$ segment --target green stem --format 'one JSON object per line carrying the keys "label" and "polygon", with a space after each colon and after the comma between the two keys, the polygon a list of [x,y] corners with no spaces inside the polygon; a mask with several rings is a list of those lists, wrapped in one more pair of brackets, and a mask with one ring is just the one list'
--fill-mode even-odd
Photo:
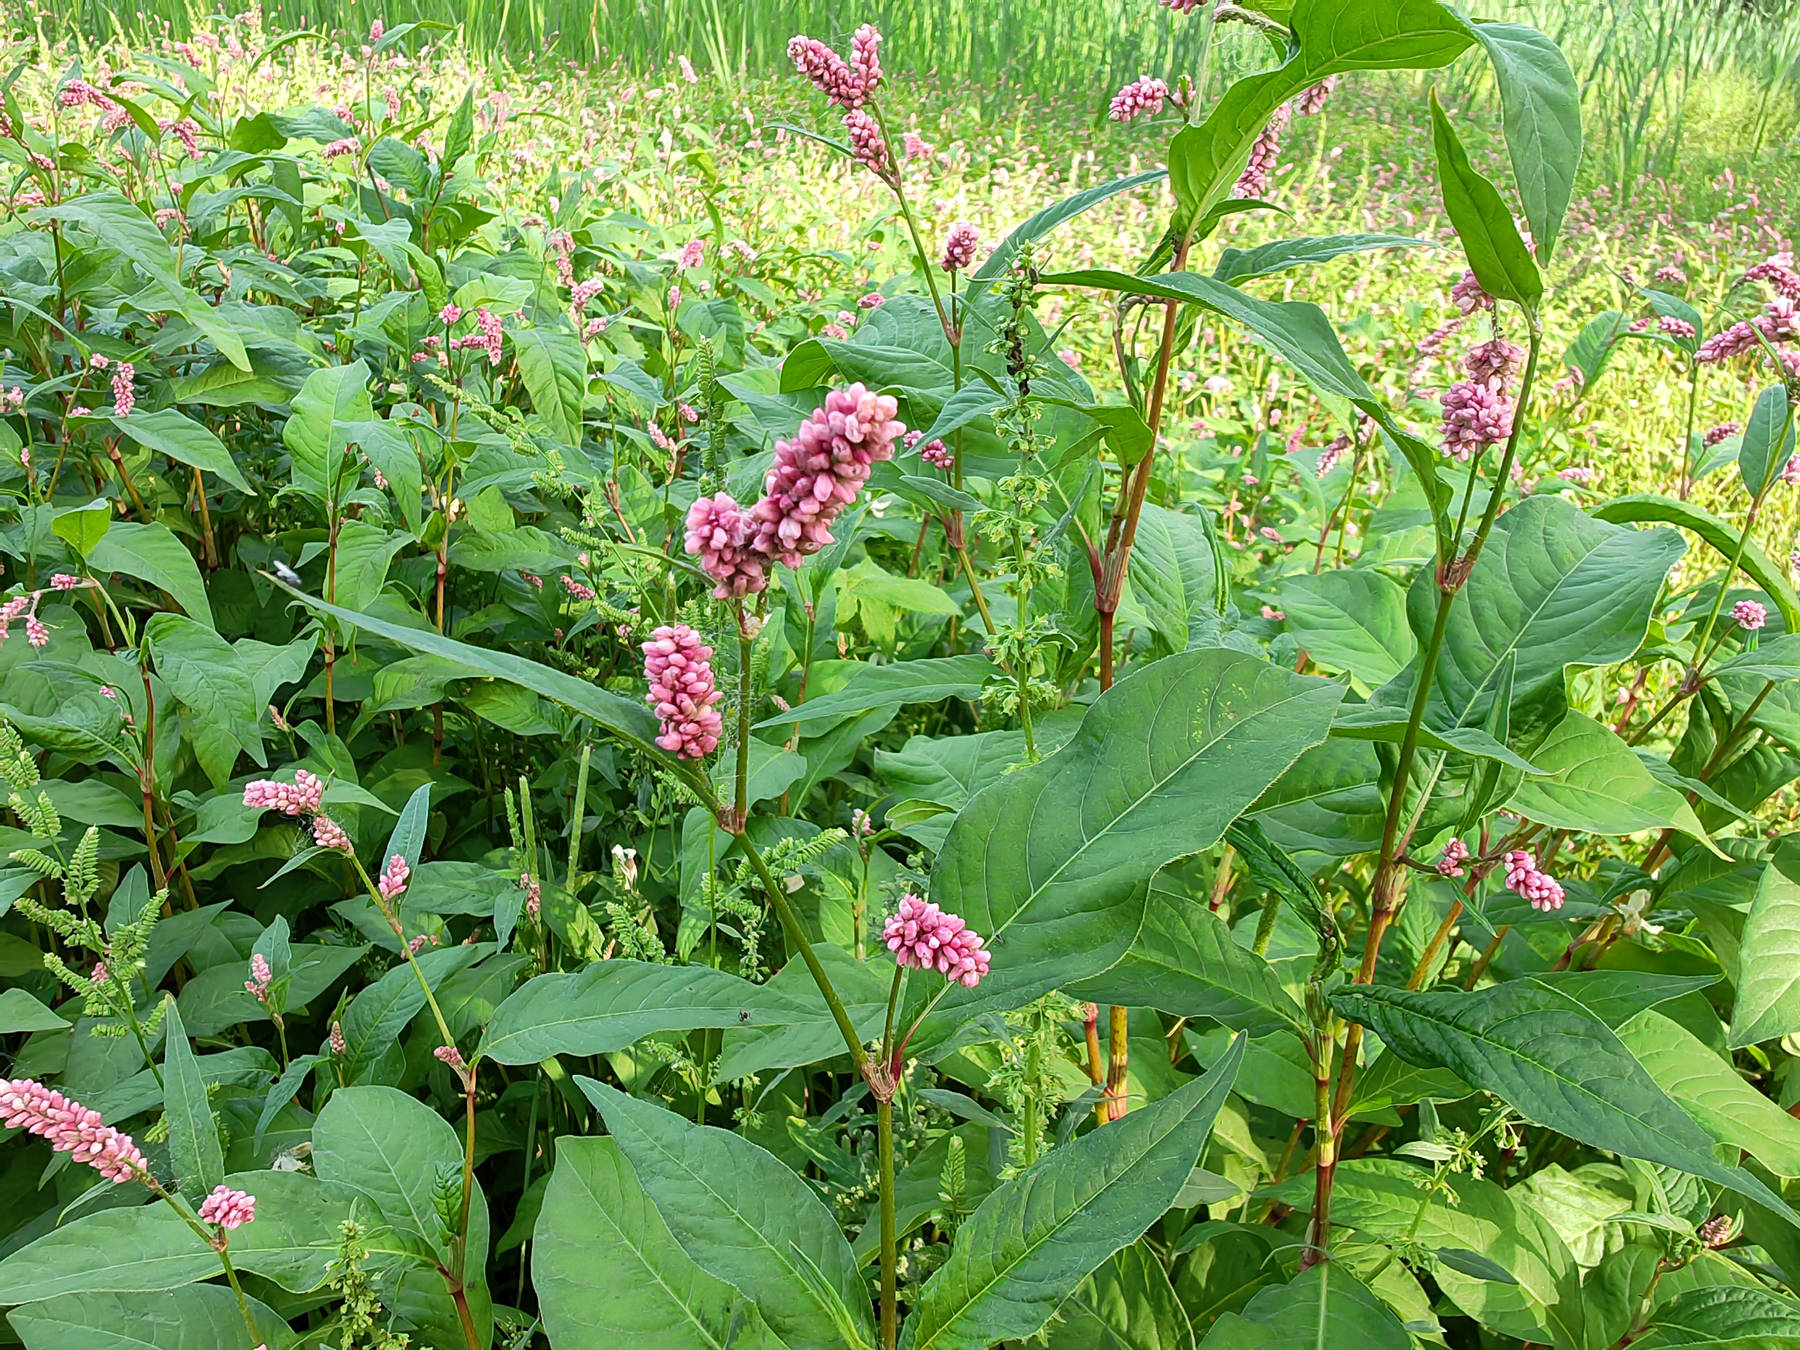
{"label": "green stem", "polygon": [[578,877],[578,866],[592,746],[591,742],[584,744],[582,748],[575,800],[571,819],[566,889],[572,897],[576,892]]}
{"label": "green stem", "polygon": [[397,917],[357,857],[352,852],[349,856],[371,897],[401,943],[401,951],[413,971],[436,1021],[444,1045],[454,1046],[455,1041],[428,981],[409,946]]}
{"label": "green stem", "polygon": [[1698,362],[1690,356],[1689,361],[1690,373],[1685,432],[1682,443],[1682,470],[1679,488],[1679,498],[1684,501],[1688,498],[1692,484],[1692,444],[1696,415],[1697,395],[1701,368]]}
{"label": "green stem", "polygon": [[897,1262],[892,1101],[878,1096],[876,1104],[880,1182],[881,1283],[880,1304],[881,1350],[895,1350],[897,1342]]}

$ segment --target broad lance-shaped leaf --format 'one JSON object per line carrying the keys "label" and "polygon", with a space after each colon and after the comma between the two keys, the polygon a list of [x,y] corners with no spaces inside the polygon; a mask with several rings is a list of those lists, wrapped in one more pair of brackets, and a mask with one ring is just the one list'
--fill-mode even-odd
{"label": "broad lance-shaped leaf", "polygon": [[697,1125],[676,1114],[583,1076],[575,1081],[599,1110],[637,1179],[685,1251],[705,1270],[746,1293],[790,1350],[841,1350],[874,1345],[874,1328],[870,1302],[855,1259],[834,1218],[811,1186],[772,1154],[732,1131]]}
{"label": "broad lance-shaped leaf", "polygon": [[467,666],[472,676],[485,676],[523,687],[594,721],[601,728],[631,743],[634,747],[668,764],[675,762],[654,743],[659,723],[649,707],[566,673],[513,654],[465,644],[428,629],[412,628],[335,606],[272,578],[272,583],[314,611],[408,649]]}
{"label": "broad lance-shaped leaf", "polygon": [[1037,764],[1008,775],[971,798],[954,822],[932,870],[932,899],[987,938],[993,966],[978,988],[952,990],[934,1020],[940,1027],[962,1023],[979,1011],[1019,1006],[1047,991],[1102,972],[1126,953],[1142,924],[1151,876],[1168,860],[1212,846],[1241,812],[1308,747],[1324,739],[1344,691],[1340,684],[1296,675],[1254,656],[1212,647],[1177,654],[1139,669],[1096,700],[1067,746]]}
{"label": "broad lance-shaped leaf", "polygon": [[1654,1309],[1646,1332],[1631,1343],[1635,1350],[1763,1350],[1800,1342],[1800,1305],[1774,1291],[1754,1285],[1730,1284],[1685,1289]]}
{"label": "broad lance-shaped leaf", "polygon": [[1781,847],[1762,872],[1740,940],[1737,986],[1729,1043],[1733,1050],[1800,1031],[1800,847],[1790,842]]}
{"label": "broad lance-shaped leaf", "polygon": [[1629,494],[1598,505],[1591,511],[1594,519],[1620,523],[1654,521],[1674,525],[1693,534],[1709,545],[1722,559],[1729,559],[1741,551],[1739,565],[1774,601],[1783,616],[1786,629],[1791,633],[1800,632],[1800,596],[1786,573],[1786,568],[1775,563],[1754,540],[1740,540],[1742,530],[1697,506],[1658,494]]}
{"label": "broad lance-shaped leaf", "polygon": [[1583,149],[1580,88],[1564,54],[1556,43],[1534,29],[1513,23],[1474,22],[1470,30],[1487,51],[1501,93],[1503,124],[1516,184],[1540,263],[1548,264],[1574,187]]}
{"label": "broad lance-shaped leaf", "polygon": [[1536,264],[1518,232],[1510,211],[1493,185],[1471,165],[1465,151],[1433,88],[1430,103],[1443,203],[1464,249],[1469,265],[1482,289],[1496,298],[1514,301],[1534,316],[1544,287]]}
{"label": "broad lance-shaped leaf", "polygon": [[88,552],[87,561],[97,573],[120,573],[166,591],[187,615],[212,628],[213,618],[207,591],[193,557],[181,540],[166,526],[158,522],[143,523],[119,520],[112,523],[98,543]]}
{"label": "broad lance-shaped leaf", "polygon": [[1286,1027],[1303,1033],[1305,1017],[1266,960],[1236,943],[1228,927],[1200,901],[1153,887],[1146,919],[1135,943],[1117,965],[1093,979],[1065,987],[1065,992],[1077,1000],[1133,1007],[1150,1007],[1181,1017],[1211,1017],[1234,1029],[1260,1035]]}
{"label": "broad lance-shaped leaf", "polygon": [[223,1155],[206,1085],[173,996],[165,997],[165,1060],[163,1068],[165,1114],[168,1126],[170,1154],[181,1190],[195,1205],[217,1185],[224,1175]]}
{"label": "broad lance-shaped leaf", "polygon": [[865,665],[853,672],[843,687],[756,723],[756,729],[783,727],[845,718],[877,708],[940,701],[947,698],[978,698],[985,682],[998,671],[986,656],[967,654],[948,657],[935,657],[883,665]]}
{"label": "broad lance-shaped leaf", "polygon": [[163,454],[179,462],[214,474],[231,486],[245,493],[253,492],[226,447],[209,429],[171,408],[135,412],[127,416],[113,415],[107,418],[118,433],[148,450]]}
{"label": "broad lance-shaped leaf", "polygon": [[[235,1294],[223,1284],[191,1286],[159,1293],[76,1293],[14,1309],[6,1317],[28,1350],[197,1350],[238,1345],[246,1338],[246,1327]],[[257,1299],[248,1298],[251,1314],[269,1347],[285,1347],[293,1337],[285,1320]]]}
{"label": "broad lance-shaped leaf", "polygon": [[498,1005],[490,1020],[478,1053],[504,1064],[531,1064],[557,1054],[593,1055],[617,1052],[650,1035],[698,1029],[776,1026],[809,1018],[809,1009],[767,988],[711,967],[666,965],[621,959],[594,963],[579,973],[548,973],[529,980]]}
{"label": "broad lance-shaped leaf", "polygon": [[1800,1227],[1800,1217],[1754,1175],[1717,1161],[1712,1138],[1662,1089],[1607,1025],[1573,998],[1538,981],[1523,978],[1474,992],[1412,992],[1377,986],[1346,986],[1331,999],[1342,1014],[1374,1030],[1391,1052],[1418,1066],[1447,1068],[1476,1087],[1491,1091],[1527,1118],[1590,1146],[1665,1165],[1720,1183],[1773,1210]]}
{"label": "broad lance-shaped leaf", "polygon": [[1719,1141],[1744,1150],[1781,1177],[1800,1177],[1800,1123],[1741,1077],[1733,1065],[1678,1022],[1653,1010],[1645,1010],[1617,1028],[1620,1038],[1657,1082]]}
{"label": "broad lance-shaped leaf", "polygon": [[1166,1097],[1053,1151],[986,1199],[959,1229],[946,1262],[929,1278],[907,1323],[912,1350],[985,1350],[997,1341],[1030,1337],[1041,1329],[1070,1290],[1112,1254],[1138,1239],[1173,1203],[1189,1177],[1241,1065],[1246,1037],[1239,1036],[1209,1072]]}
{"label": "broad lance-shaped leaf", "polygon": [[1200,1343],[1201,1350],[1352,1350],[1407,1350],[1413,1344],[1411,1336],[1386,1304],[1355,1278],[1341,1261],[1322,1261],[1287,1284],[1261,1290],[1240,1313],[1224,1312]]}
{"label": "broad lance-shaped leaf", "polygon": [[1214,279],[1235,285],[1247,280],[1271,275],[1294,268],[1314,266],[1349,253],[1391,248],[1437,248],[1431,241],[1405,236],[1374,233],[1363,233],[1277,240],[1246,250],[1227,248],[1222,251],[1212,274]]}
{"label": "broad lance-shaped leaf", "polygon": [[1006,237],[994,251],[973,273],[970,279],[981,290],[1002,276],[1024,243],[1041,238],[1064,222],[1121,193],[1161,180],[1167,176],[1164,170],[1152,169],[1116,179],[1081,191],[1035,213]]}
{"label": "broad lance-shaped leaf", "polygon": [[1603,723],[1571,710],[1553,727],[1544,741],[1531,750],[1531,759],[1544,775],[1526,778],[1508,805],[1527,820],[1552,827],[1609,835],[1623,835],[1651,829],[1671,828],[1706,842],[1705,830],[1681,793],[1655,779],[1622,738]]}
{"label": "broad lance-shaped leaf", "polygon": [[1160,1258],[1143,1240],[1121,1250],[1095,1270],[1058,1309],[1056,1320],[1049,1332],[1048,1350],[1194,1350],[1193,1330]]}
{"label": "broad lance-shaped leaf", "polygon": [[1795,437],[1787,391],[1782,385],[1774,385],[1763,391],[1754,405],[1748,423],[1743,432],[1738,457],[1739,470],[1746,492],[1753,498],[1759,497],[1769,489],[1789,462],[1794,452]]}
{"label": "broad lance-shaped leaf", "polygon": [[655,1208],[612,1138],[559,1138],[555,1165],[534,1230],[530,1270],[546,1332],[559,1350],[783,1350],[754,1303],[731,1284],[707,1273],[685,1252]]}

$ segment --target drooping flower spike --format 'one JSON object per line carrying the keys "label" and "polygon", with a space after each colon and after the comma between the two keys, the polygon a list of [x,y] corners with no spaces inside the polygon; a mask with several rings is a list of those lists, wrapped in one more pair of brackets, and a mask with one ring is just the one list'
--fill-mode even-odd
{"label": "drooping flower spike", "polygon": [[659,626],[643,646],[649,699],[662,725],[656,744],[680,758],[698,759],[715,751],[722,732],[722,718],[715,706],[720,699],[710,662],[712,651],[688,625]]}

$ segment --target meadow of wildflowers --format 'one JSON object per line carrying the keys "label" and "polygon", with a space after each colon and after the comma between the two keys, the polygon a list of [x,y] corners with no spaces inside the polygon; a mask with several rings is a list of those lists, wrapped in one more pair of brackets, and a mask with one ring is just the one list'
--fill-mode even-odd
{"label": "meadow of wildflowers", "polygon": [[1587,1349],[1800,1344],[1800,854],[1794,841],[1800,761],[1800,293],[1777,112],[1683,85],[1680,171],[1634,174],[1666,127],[1595,127],[1592,99],[1619,71],[1516,21],[1478,21],[1437,0],[1141,0],[1159,34],[1114,82],[1007,116],[868,22],[781,35],[782,77],[753,80],[715,60],[505,67],[399,12],[331,36],[247,12],[154,38],[11,33],[0,48],[0,948],[0,1345],[294,1347],[1203,1350],[1314,1346]]}

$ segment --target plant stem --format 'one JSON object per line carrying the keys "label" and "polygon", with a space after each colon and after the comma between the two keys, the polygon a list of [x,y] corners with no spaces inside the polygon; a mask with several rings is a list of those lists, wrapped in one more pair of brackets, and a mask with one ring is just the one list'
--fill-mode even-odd
{"label": "plant stem", "polygon": [[1690,375],[1685,430],[1682,442],[1682,469],[1678,495],[1680,500],[1687,501],[1692,485],[1692,444],[1696,413],[1697,396],[1701,367],[1696,359],[1689,357]]}
{"label": "plant stem", "polygon": [[880,1330],[882,1350],[895,1350],[897,1342],[897,1260],[892,1100],[877,1095],[876,1105],[880,1184],[881,1287],[880,1296]]}
{"label": "plant stem", "polygon": [[1129,1011],[1127,1007],[1114,1005],[1109,1010],[1108,1064],[1107,1085],[1108,1120],[1117,1120],[1127,1113],[1126,1086],[1129,1069]]}

